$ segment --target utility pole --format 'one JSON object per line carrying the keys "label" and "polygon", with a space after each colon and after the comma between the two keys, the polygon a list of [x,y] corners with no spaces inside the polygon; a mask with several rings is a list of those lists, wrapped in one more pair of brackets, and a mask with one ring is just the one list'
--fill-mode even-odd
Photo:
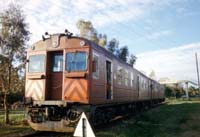
{"label": "utility pole", "polygon": [[186,93],[186,97],[188,101],[189,100],[188,87],[188,81],[185,82],[186,86],[186,91],[185,89]]}
{"label": "utility pole", "polygon": [[198,83],[199,95],[200,93],[200,85],[199,74],[198,61],[197,53],[195,53],[196,59],[196,65],[197,73]]}

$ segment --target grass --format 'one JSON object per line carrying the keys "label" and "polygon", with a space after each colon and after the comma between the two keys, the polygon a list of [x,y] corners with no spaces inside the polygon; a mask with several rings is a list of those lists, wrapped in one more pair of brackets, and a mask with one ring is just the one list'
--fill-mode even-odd
{"label": "grass", "polygon": [[5,125],[1,127],[0,128],[0,136],[5,136],[3,137],[7,136],[16,137],[22,136],[22,135],[27,133],[32,132],[32,128],[31,130],[29,126],[19,125]]}
{"label": "grass", "polygon": [[[200,137],[200,101],[196,100],[191,101],[179,100],[168,100],[168,103],[143,113],[141,115],[128,118],[116,121],[103,128],[99,129],[95,133],[97,137]],[[32,132],[33,130],[29,126],[22,124],[25,117],[23,111],[19,110],[20,111],[11,111],[10,117],[11,123],[10,125],[3,124],[4,115],[3,111],[0,111],[0,136],[20,136],[25,133]]]}
{"label": "grass", "polygon": [[[9,124],[15,125],[21,123],[25,118],[25,114],[23,110],[11,110],[13,111],[9,111],[9,118],[11,123]],[[3,124],[4,124],[4,111],[2,110],[0,110],[0,125]]]}
{"label": "grass", "polygon": [[10,111],[9,117],[10,123],[9,125],[6,125],[4,121],[4,111],[2,110],[0,110],[0,136],[21,136],[21,135],[31,131],[33,130],[27,125],[23,123],[25,122],[23,122],[25,118],[24,113],[24,111],[20,110],[16,110]]}
{"label": "grass", "polygon": [[98,131],[96,136],[103,137],[156,137],[199,137],[200,135],[200,101],[186,101],[174,100],[172,101],[171,101],[167,104],[153,109],[144,113],[139,116],[138,116],[118,122],[116,126],[113,126],[103,131]]}

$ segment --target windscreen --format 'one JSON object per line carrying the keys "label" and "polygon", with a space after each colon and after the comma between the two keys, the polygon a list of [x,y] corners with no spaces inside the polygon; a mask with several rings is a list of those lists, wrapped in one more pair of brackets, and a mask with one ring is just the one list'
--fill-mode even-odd
{"label": "windscreen", "polygon": [[66,69],[68,72],[75,71],[85,71],[87,67],[86,52],[73,52],[69,53],[66,53]]}
{"label": "windscreen", "polygon": [[37,72],[44,72],[45,55],[31,55],[29,58],[29,71],[30,73]]}

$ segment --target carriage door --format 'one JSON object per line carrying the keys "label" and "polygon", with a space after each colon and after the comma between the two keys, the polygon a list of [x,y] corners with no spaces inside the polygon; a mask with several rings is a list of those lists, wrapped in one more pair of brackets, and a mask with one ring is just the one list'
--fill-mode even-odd
{"label": "carriage door", "polygon": [[106,99],[112,99],[113,95],[111,94],[113,94],[112,89],[112,73],[111,68],[112,70],[111,66],[111,62],[107,61],[106,62]]}
{"label": "carriage door", "polygon": [[48,77],[48,86],[47,88],[48,92],[47,90],[48,99],[51,100],[61,100],[62,98],[62,89],[63,73],[63,52],[61,51],[57,51],[59,52],[49,52],[48,57],[48,63],[49,69],[48,74],[49,72]]}
{"label": "carriage door", "polygon": [[151,86],[153,86],[151,81],[149,81],[150,93],[150,98],[152,101],[152,94],[153,88],[152,90],[153,87]]}

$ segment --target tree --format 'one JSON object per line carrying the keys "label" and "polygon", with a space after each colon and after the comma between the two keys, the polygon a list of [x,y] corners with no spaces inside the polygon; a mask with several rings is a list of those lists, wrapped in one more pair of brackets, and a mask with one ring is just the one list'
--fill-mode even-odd
{"label": "tree", "polygon": [[165,86],[165,96],[168,97],[172,97],[179,98],[184,95],[185,95],[185,90],[181,87],[177,85],[175,86]]}
{"label": "tree", "polygon": [[176,92],[175,93],[176,98],[180,98],[181,96],[185,95],[185,92],[183,88],[178,86],[177,86],[172,89]]}
{"label": "tree", "polygon": [[85,21],[81,19],[81,20],[78,21],[76,25],[77,27],[80,31],[80,36],[88,39],[92,41],[93,41],[98,44],[98,40],[97,33],[96,29],[95,29],[90,21]]}
{"label": "tree", "polygon": [[77,27],[80,31],[80,35],[81,37],[85,37],[88,38],[86,37],[90,38],[90,35],[94,34],[95,32],[96,34],[96,31],[93,26],[91,22],[89,21],[85,21],[81,19],[77,22],[76,27],[77,25]]}
{"label": "tree", "polygon": [[135,64],[137,57],[135,55],[131,54],[129,60],[129,62],[128,63],[133,66]]}
{"label": "tree", "polygon": [[97,31],[96,30],[93,26],[91,22],[89,21],[85,21],[81,19],[77,22],[77,24],[76,25],[80,32],[80,36],[88,39],[103,47],[106,45],[107,37],[104,33],[104,35],[100,34],[98,35]]}
{"label": "tree", "polygon": [[[106,47],[106,49],[116,56],[120,58],[122,60],[126,62],[127,62],[128,54],[129,56],[129,51],[127,46],[124,46],[119,49],[118,46],[119,46],[119,42],[118,40],[114,38],[109,41],[107,45],[107,36],[104,34],[98,34],[96,29],[95,29],[90,21],[85,21],[81,19],[76,23],[76,25],[80,32],[80,37],[83,37],[90,40],[103,47],[107,46]],[[136,62],[136,57],[132,54],[131,53],[130,59],[128,63],[132,65]]]}
{"label": "tree", "polygon": [[0,13],[1,21],[0,20],[1,25],[0,38],[0,50],[3,54],[1,58],[0,77],[1,82],[2,80],[2,90],[4,93],[4,99],[5,119],[5,123],[9,123],[9,119],[8,104],[7,100],[8,98],[8,94],[12,92],[12,91],[23,90],[20,88],[25,87],[19,82],[23,81],[23,77],[21,73],[24,69],[24,64],[26,52],[25,51],[26,47],[26,43],[29,38],[29,32],[27,28],[29,26],[25,23],[25,19],[21,9],[19,6],[11,4],[8,8]]}
{"label": "tree", "polygon": [[107,37],[104,33],[104,35],[100,34],[98,38],[99,40],[98,41],[98,45],[103,46],[101,47],[105,47],[105,46],[107,43]]}
{"label": "tree", "polygon": [[154,70],[153,69],[149,75],[150,78],[154,80],[156,80],[156,75]]}
{"label": "tree", "polygon": [[110,40],[107,46],[107,50],[114,54],[118,48],[119,42],[119,41],[114,38]]}
{"label": "tree", "polygon": [[189,94],[189,96],[194,97],[198,95],[198,88],[193,87],[195,86],[190,86],[188,90]]}
{"label": "tree", "polygon": [[117,56],[122,60],[126,62],[127,62],[127,58],[129,54],[129,51],[127,46],[124,46],[120,48],[117,52],[118,52]]}
{"label": "tree", "polygon": [[173,93],[173,89],[170,87],[169,86],[165,86],[165,96],[168,97],[172,97]]}

